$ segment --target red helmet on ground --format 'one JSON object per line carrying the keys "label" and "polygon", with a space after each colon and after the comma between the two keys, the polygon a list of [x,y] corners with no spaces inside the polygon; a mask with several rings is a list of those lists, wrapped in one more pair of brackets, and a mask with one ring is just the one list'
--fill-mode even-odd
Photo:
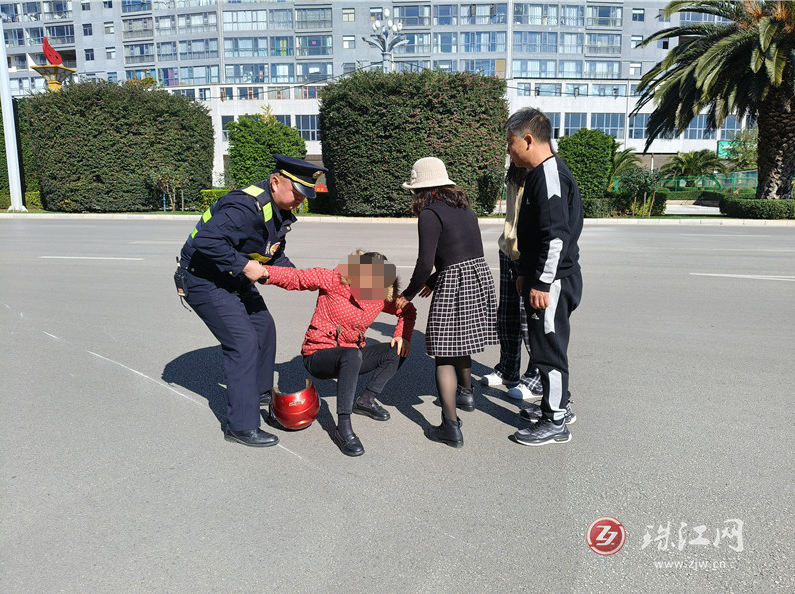
{"label": "red helmet on ground", "polygon": [[290,430],[298,430],[308,427],[315,419],[320,409],[320,402],[318,394],[311,380],[306,378],[306,388],[300,391],[288,394],[281,394],[274,385],[270,407],[270,420],[275,420],[284,428]]}

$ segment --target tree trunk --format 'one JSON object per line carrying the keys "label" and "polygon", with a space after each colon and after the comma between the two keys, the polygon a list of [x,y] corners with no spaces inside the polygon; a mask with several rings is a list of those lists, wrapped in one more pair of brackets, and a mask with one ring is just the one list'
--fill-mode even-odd
{"label": "tree trunk", "polygon": [[765,100],[760,103],[757,123],[758,127],[758,156],[757,160],[758,178],[756,198],[765,199],[781,199],[793,197],[792,179],[795,174],[795,95],[790,87],[788,91],[782,88],[771,90]]}
{"label": "tree trunk", "polygon": [[646,191],[645,191],[644,190],[642,207],[641,214],[641,219],[644,215],[646,207],[647,193]]}

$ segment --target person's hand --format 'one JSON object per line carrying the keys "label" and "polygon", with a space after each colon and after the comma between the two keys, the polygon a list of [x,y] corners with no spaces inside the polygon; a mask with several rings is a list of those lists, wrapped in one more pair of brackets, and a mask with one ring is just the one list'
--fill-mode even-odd
{"label": "person's hand", "polygon": [[516,285],[517,293],[521,296],[522,296],[523,284],[523,278],[522,276],[518,276],[516,281]]}
{"label": "person's hand", "polygon": [[270,272],[268,267],[263,265],[262,268],[262,274],[258,281],[261,284],[265,284],[268,279],[270,275]]}
{"label": "person's hand", "polygon": [[531,288],[529,298],[530,304],[533,309],[543,310],[547,308],[549,304],[549,293],[536,290]]}
{"label": "person's hand", "polygon": [[[267,271],[263,265],[256,260],[250,260],[245,266],[242,273],[253,283],[263,280],[263,270],[267,275]],[[266,275],[264,279],[268,278]]]}
{"label": "person's hand", "polygon": [[401,310],[405,308],[409,302],[403,295],[404,294],[401,294],[396,298],[395,303],[397,309]]}
{"label": "person's hand", "polygon": [[390,346],[393,347],[397,344],[397,351],[400,357],[407,357],[410,352],[410,342],[405,340],[401,337],[393,337]]}
{"label": "person's hand", "polygon": [[431,289],[428,285],[424,285],[418,294],[420,297],[425,298],[432,294],[433,289]]}

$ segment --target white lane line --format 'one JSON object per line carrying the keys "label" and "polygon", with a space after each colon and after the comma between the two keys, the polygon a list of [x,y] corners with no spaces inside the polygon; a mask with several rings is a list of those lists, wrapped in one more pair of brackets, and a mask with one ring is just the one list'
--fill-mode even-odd
{"label": "white lane line", "polygon": [[129,242],[132,244],[149,245],[183,245],[186,241],[168,240],[162,240],[158,241],[154,240],[137,240]]}
{"label": "white lane line", "polygon": [[141,261],[145,258],[119,257],[100,257],[68,256],[39,256],[39,259],[60,259],[83,260],[111,260],[134,261]]}
{"label": "white lane line", "polygon": [[769,235],[759,234],[743,234],[737,233],[733,234],[715,233],[680,233],[680,236],[699,237],[742,237],[765,238],[770,237]]}
{"label": "white lane line", "polygon": [[121,363],[98,354],[91,351],[86,351],[86,352],[106,361],[113,363],[151,381],[160,386],[164,387],[178,395],[206,409],[206,405],[174,389],[170,386],[154,379]]}
{"label": "white lane line", "polygon": [[49,333],[45,331],[43,331],[44,334],[54,339],[59,341],[63,341],[63,339],[59,337]]}
{"label": "white lane line", "polygon": [[760,275],[750,275],[728,274],[698,273],[692,273],[691,271],[690,275],[699,276],[719,277],[730,278],[735,278],[757,280],[772,280],[790,282],[795,282],[795,276]]}

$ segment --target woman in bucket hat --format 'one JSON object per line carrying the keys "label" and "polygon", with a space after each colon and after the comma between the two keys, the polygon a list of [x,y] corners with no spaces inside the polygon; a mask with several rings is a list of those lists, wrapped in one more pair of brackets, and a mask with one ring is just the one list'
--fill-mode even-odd
{"label": "woman in bucket hat", "polygon": [[469,411],[474,410],[474,399],[471,381],[471,354],[484,351],[486,345],[497,345],[496,320],[496,297],[493,277],[484,257],[482,240],[477,217],[470,207],[465,191],[450,180],[444,163],[436,157],[427,157],[414,162],[409,180],[401,186],[413,193],[412,210],[418,216],[419,254],[410,282],[401,296],[410,302],[418,293],[423,298],[433,293],[426,332],[426,349],[428,354],[435,357],[437,388],[442,406],[442,424],[428,431],[428,438],[456,447],[464,446],[456,407]]}

